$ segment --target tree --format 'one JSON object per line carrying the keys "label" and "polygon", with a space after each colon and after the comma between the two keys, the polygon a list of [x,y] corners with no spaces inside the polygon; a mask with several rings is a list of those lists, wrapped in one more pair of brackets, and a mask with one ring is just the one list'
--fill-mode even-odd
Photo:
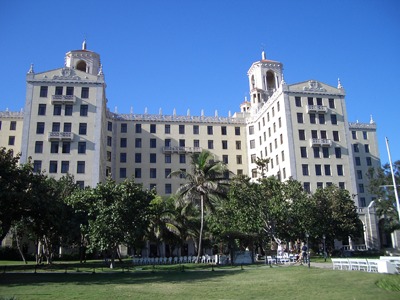
{"label": "tree", "polygon": [[142,190],[142,186],[136,183],[132,180],[126,180],[118,184],[110,178],[104,183],[100,183],[94,188],[88,188],[75,192],[70,198],[70,203],[79,211],[85,211],[88,216],[88,220],[87,231],[89,239],[89,248],[93,250],[95,249],[106,252],[106,254],[111,256],[111,261],[110,268],[114,267],[115,254],[117,253],[119,244],[125,244],[134,245],[142,241],[149,226],[149,205],[154,196],[153,192],[146,190]]}
{"label": "tree", "polygon": [[194,203],[200,207],[200,216],[201,222],[199,234],[199,238],[197,250],[198,250],[197,256],[198,262],[202,251],[202,239],[204,224],[204,210],[206,209],[212,212],[214,208],[215,199],[226,197],[229,184],[229,181],[224,176],[227,171],[227,168],[225,164],[219,161],[214,160],[214,156],[208,151],[204,150],[200,153],[194,153],[191,158],[192,173],[180,170],[175,171],[171,173],[171,176],[183,176],[187,181],[177,190],[177,194],[186,201],[189,201]]}
{"label": "tree", "polygon": [[[388,234],[392,233],[395,230],[400,229],[399,219],[393,184],[392,176],[389,163],[380,168],[370,168],[367,173],[367,177],[369,178],[369,183],[368,190],[371,194],[376,195],[377,199],[375,203],[378,215],[383,218],[384,226],[384,231]],[[400,194],[399,184],[400,182],[400,160],[394,162],[393,167],[398,194]]]}

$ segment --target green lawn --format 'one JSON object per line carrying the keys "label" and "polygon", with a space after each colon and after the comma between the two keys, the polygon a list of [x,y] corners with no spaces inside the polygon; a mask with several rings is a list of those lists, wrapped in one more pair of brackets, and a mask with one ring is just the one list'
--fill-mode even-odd
{"label": "green lawn", "polygon": [[162,268],[143,270],[131,270],[124,273],[118,272],[106,273],[110,270],[98,268],[94,275],[89,268],[85,269],[81,268],[77,274],[72,268],[67,274],[62,272],[42,273],[33,274],[30,269],[29,273],[0,273],[0,299],[10,299],[13,295],[15,299],[151,299],[272,299],[400,299],[400,291],[389,291],[383,288],[400,289],[400,276],[376,274],[354,271],[342,271],[314,268],[309,269],[303,266],[277,266],[272,268],[262,265],[251,265],[253,266],[216,268],[213,272],[210,266],[200,269],[187,267],[184,272],[179,271],[179,267],[174,269]]}

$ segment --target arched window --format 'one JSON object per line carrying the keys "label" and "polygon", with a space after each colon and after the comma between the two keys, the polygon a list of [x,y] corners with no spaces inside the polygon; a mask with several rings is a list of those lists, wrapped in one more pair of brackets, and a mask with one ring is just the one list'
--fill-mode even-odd
{"label": "arched window", "polygon": [[253,74],[251,77],[251,81],[252,89],[256,88],[255,87],[255,79]]}
{"label": "arched window", "polygon": [[267,80],[267,89],[268,91],[272,91],[276,89],[275,76],[273,72],[269,70],[269,72],[268,70],[266,74]]}
{"label": "arched window", "polygon": [[84,61],[79,61],[76,65],[76,69],[81,71],[86,72],[86,62]]}

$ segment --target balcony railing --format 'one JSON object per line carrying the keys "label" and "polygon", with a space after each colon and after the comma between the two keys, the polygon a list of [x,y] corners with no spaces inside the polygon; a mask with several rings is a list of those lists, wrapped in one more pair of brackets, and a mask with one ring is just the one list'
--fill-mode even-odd
{"label": "balcony railing", "polygon": [[313,138],[309,140],[311,141],[310,142],[311,146],[315,146],[330,147],[332,146],[332,141],[329,139],[322,139]]}
{"label": "balcony railing", "polygon": [[202,148],[200,147],[184,147],[177,146],[173,147],[163,147],[163,153],[197,153],[202,151]]}
{"label": "balcony railing", "polygon": [[327,107],[322,105],[307,105],[307,113],[313,113],[313,112],[317,113],[324,112],[322,113],[327,113]]}
{"label": "balcony railing", "polygon": [[48,139],[49,141],[54,140],[61,140],[72,141],[73,139],[73,133],[71,132],[49,132],[48,135]]}
{"label": "balcony railing", "polygon": [[52,104],[56,103],[69,104],[74,104],[76,100],[76,97],[73,95],[52,95]]}

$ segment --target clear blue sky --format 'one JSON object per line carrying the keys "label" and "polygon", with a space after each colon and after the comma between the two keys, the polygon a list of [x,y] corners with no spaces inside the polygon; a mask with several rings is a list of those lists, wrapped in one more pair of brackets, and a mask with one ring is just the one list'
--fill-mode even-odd
{"label": "clear blue sky", "polygon": [[19,110],[24,106],[25,90],[25,75],[32,62],[36,73],[58,68],[64,65],[64,54],[71,50],[80,49],[82,41],[86,36],[88,49],[100,53],[106,78],[108,105],[113,112],[116,105],[119,113],[129,113],[132,106],[134,113],[143,113],[147,106],[149,113],[157,114],[161,107],[164,114],[172,114],[174,107],[178,114],[186,114],[188,108],[192,115],[200,115],[201,109],[208,115],[213,115],[216,109],[221,117],[239,110],[239,105],[248,93],[247,70],[253,62],[261,58],[261,49],[265,49],[268,59],[280,61],[284,66],[285,81],[289,84],[314,79],[337,87],[338,76],[346,91],[347,108],[350,121],[369,122],[371,113],[377,124],[381,159],[383,163],[388,162],[384,136],[389,138],[393,161],[400,158],[400,0],[314,0],[310,1],[228,0],[201,0],[96,1],[2,0],[0,4],[0,110]]}

